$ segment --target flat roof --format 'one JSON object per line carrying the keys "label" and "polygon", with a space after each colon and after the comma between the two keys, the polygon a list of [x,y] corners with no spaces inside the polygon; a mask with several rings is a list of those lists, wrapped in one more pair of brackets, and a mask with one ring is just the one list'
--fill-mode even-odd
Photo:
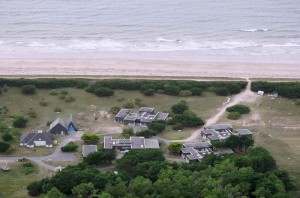
{"label": "flat roof", "polygon": [[85,157],[89,155],[89,154],[97,151],[97,145],[83,145],[82,150],[83,157]]}
{"label": "flat roof", "polygon": [[141,149],[145,148],[145,142],[144,137],[139,137],[131,136],[130,138],[131,144],[131,148],[134,149]]}
{"label": "flat roof", "polygon": [[128,114],[132,112],[132,110],[128,109],[121,109],[117,114],[115,117],[120,117],[123,118],[121,117],[125,118]]}
{"label": "flat roof", "polygon": [[201,142],[187,143],[182,146],[187,147],[192,147],[196,149],[207,148],[208,148],[212,147],[211,143],[210,143],[206,141],[207,142]]}
{"label": "flat roof", "polygon": [[110,136],[104,136],[104,149],[112,149],[111,141],[112,137]]}
{"label": "flat roof", "polygon": [[139,110],[139,112],[145,112],[152,113],[154,110],[154,108],[150,107],[141,107]]}
{"label": "flat roof", "polygon": [[219,130],[229,130],[227,129],[231,130],[233,128],[228,124],[219,124],[215,125],[210,125],[203,127],[206,129],[213,129],[218,131]]}
{"label": "flat roof", "polygon": [[166,120],[169,115],[169,113],[166,113],[158,112],[155,117],[155,120]]}
{"label": "flat roof", "polygon": [[157,139],[145,139],[145,148],[160,148],[159,145],[159,143]]}
{"label": "flat roof", "polygon": [[237,129],[236,132],[241,135],[252,135],[252,132],[250,130],[246,129]]}

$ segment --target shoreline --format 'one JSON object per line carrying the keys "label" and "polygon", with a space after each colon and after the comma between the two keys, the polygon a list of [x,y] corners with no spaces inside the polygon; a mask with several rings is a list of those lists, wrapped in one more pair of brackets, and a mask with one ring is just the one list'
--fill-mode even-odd
{"label": "shoreline", "polygon": [[276,78],[287,79],[300,79],[300,65],[297,63],[262,63],[230,62],[221,62],[190,60],[192,61],[164,60],[125,59],[78,59],[38,58],[34,59],[12,58],[0,59],[0,76],[41,76],[70,77],[83,77],[87,78],[92,77],[106,77],[110,78],[115,77],[121,77],[164,78],[222,78],[240,79],[245,78],[267,78],[272,79]]}

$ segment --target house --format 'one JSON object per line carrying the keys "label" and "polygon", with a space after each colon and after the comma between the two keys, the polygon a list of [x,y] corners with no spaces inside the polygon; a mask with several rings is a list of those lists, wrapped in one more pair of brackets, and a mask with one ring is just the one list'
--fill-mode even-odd
{"label": "house", "polygon": [[54,141],[53,135],[47,132],[42,132],[44,131],[40,130],[37,132],[26,133],[21,136],[20,145],[21,146],[25,146],[31,148],[41,146],[49,147],[53,147],[53,139]]}
{"label": "house", "polygon": [[110,136],[104,136],[104,149],[107,150],[112,150],[114,149],[123,151],[132,149],[136,149],[155,148],[159,148],[159,143],[157,139],[149,139],[142,137],[138,137],[132,136],[128,139],[114,139]]}
{"label": "house", "polygon": [[134,126],[137,125],[145,127],[149,126],[153,121],[163,120],[163,121],[167,120],[167,119],[169,115],[170,114],[166,113],[159,112],[155,114],[154,112],[154,108],[150,107],[141,107],[138,112],[133,112],[132,110],[128,109],[121,109],[117,114],[115,117],[115,122],[122,123],[123,123],[126,125],[130,125]]}
{"label": "house", "polygon": [[97,145],[83,145],[82,148],[82,153],[83,157],[87,157],[89,154],[97,151]]}
{"label": "house", "polygon": [[237,129],[236,132],[238,136],[244,136],[248,137],[252,139],[252,132],[250,130],[246,129]]}
{"label": "house", "polygon": [[204,142],[202,141],[203,142],[189,143],[184,144],[182,149],[180,150],[181,156],[184,159],[188,162],[197,161],[201,161],[205,156],[213,153],[212,146],[209,142],[205,141]]}
{"label": "house", "polygon": [[60,118],[58,117],[55,121],[50,124],[50,133],[54,134],[55,135],[59,135],[59,134],[63,135],[64,134],[68,134],[67,126],[65,122]]}
{"label": "house", "polygon": [[222,141],[226,139],[232,135],[232,127],[228,124],[220,124],[218,125],[213,125],[205,126],[203,130],[201,131],[201,135],[205,140],[214,141]]}
{"label": "house", "polygon": [[72,115],[71,114],[67,122],[67,128],[68,132],[74,131],[78,131],[79,129],[77,122],[74,116]]}

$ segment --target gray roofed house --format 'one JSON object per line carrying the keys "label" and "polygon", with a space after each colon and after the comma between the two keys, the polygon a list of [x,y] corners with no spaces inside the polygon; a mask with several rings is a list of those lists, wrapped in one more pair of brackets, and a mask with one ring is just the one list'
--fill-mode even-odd
{"label": "gray roofed house", "polygon": [[146,139],[143,137],[138,137],[132,136],[128,139],[114,139],[110,136],[104,136],[104,149],[109,150],[113,149],[124,150],[136,149],[155,148],[159,148],[159,145],[158,140],[154,139]]}
{"label": "gray roofed house", "polygon": [[214,152],[212,150],[212,146],[209,142],[205,141],[206,142],[202,141],[201,142],[187,143],[183,145],[183,147],[180,152],[183,159],[184,159],[188,162],[193,161],[201,161],[203,157]]}
{"label": "gray roofed house", "polygon": [[55,134],[68,134],[67,130],[67,126],[65,122],[60,118],[58,117],[55,121],[50,124],[50,133]]}
{"label": "gray roofed house", "polygon": [[236,132],[238,136],[245,136],[251,138],[252,138],[252,132],[250,130],[246,129],[237,129]]}
{"label": "gray roofed house", "polygon": [[24,146],[32,148],[38,146],[52,147],[53,145],[54,140],[53,135],[47,132],[42,132],[40,129],[38,132],[34,132],[26,133],[21,136],[20,145],[20,146]]}
{"label": "gray roofed house", "polygon": [[137,112],[133,112],[132,110],[128,109],[121,109],[117,114],[115,117],[115,121],[121,123],[123,122],[126,125],[130,125],[134,126],[138,125],[139,126],[146,127],[150,125],[153,121],[158,120],[166,120],[169,115],[170,114],[166,113],[158,112],[156,115],[154,112],[154,108],[150,107],[141,107],[139,111]]}
{"label": "gray roofed house", "polygon": [[78,123],[77,122],[74,116],[71,114],[69,118],[68,117],[67,126],[68,131],[78,131],[79,129]]}
{"label": "gray roofed house", "polygon": [[89,154],[97,151],[97,145],[83,145],[82,148],[82,153],[83,157],[87,157]]}
{"label": "gray roofed house", "polygon": [[216,125],[209,125],[204,127],[204,129],[214,129],[216,131],[220,132],[229,130],[232,131],[232,127],[228,124],[218,124]]}
{"label": "gray roofed house", "polygon": [[184,148],[191,147],[195,148],[196,149],[211,148],[212,148],[212,144],[211,143],[206,141],[201,141],[203,142],[188,143],[184,144],[183,146]]}

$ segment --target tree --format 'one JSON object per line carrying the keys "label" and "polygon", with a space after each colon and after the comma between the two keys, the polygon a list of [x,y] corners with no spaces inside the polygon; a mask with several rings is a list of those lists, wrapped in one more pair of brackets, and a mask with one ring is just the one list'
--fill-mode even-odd
{"label": "tree", "polygon": [[187,110],[189,108],[187,104],[184,102],[182,101],[172,106],[171,109],[175,114],[183,114],[183,112]]}
{"label": "tree", "polygon": [[75,143],[73,142],[69,142],[68,144],[63,147],[61,147],[61,151],[63,152],[67,152],[76,151],[77,150],[79,146]]}
{"label": "tree", "polygon": [[87,144],[97,144],[100,139],[101,138],[97,135],[92,133],[88,134],[83,134],[81,137],[82,140]]}
{"label": "tree", "polygon": [[145,89],[147,90],[143,91],[144,95],[147,96],[153,96],[155,92],[155,90],[153,89]]}
{"label": "tree", "polygon": [[115,183],[106,185],[105,189],[105,193],[106,192],[113,196],[114,197],[121,197],[125,195],[126,193],[126,186],[124,181],[119,177],[113,182]]}
{"label": "tree", "polygon": [[115,152],[113,151],[109,151],[99,150],[99,151],[91,153],[86,157],[84,158],[84,162],[90,165],[110,164],[115,158]]}
{"label": "tree", "polygon": [[133,129],[131,128],[124,128],[122,134],[123,137],[125,138],[129,138],[129,137],[134,135]]}
{"label": "tree", "polygon": [[242,105],[235,105],[230,107],[229,107],[225,110],[228,112],[237,112],[241,114],[248,114],[250,112],[250,108],[248,106]]}
{"label": "tree", "polygon": [[42,196],[42,198],[66,198],[66,196],[62,193],[55,187],[53,187],[52,189],[51,187],[51,191],[50,189],[45,196]]}
{"label": "tree", "polygon": [[249,148],[247,151],[247,155],[250,159],[251,160],[253,169],[258,172],[266,172],[274,170],[277,167],[276,162],[274,159],[267,150],[261,147],[255,147],[253,148]]}
{"label": "tree", "polygon": [[133,179],[130,184],[129,187],[130,192],[137,196],[138,197],[143,197],[151,195],[154,189],[153,190],[152,182],[150,180],[140,176],[138,176]]}
{"label": "tree", "polygon": [[27,186],[28,194],[31,196],[37,196],[41,194],[42,188],[42,183],[37,181],[35,181],[31,183]]}
{"label": "tree", "polygon": [[95,92],[96,95],[101,97],[105,97],[112,96],[114,95],[114,91],[108,88],[102,87],[100,87],[96,89]]}
{"label": "tree", "polygon": [[2,139],[7,142],[7,141],[11,141],[13,138],[13,136],[9,133],[7,132],[3,134]]}
{"label": "tree", "polygon": [[89,182],[90,183],[81,183],[80,185],[76,186],[72,189],[72,194],[78,197],[79,198],[91,198],[96,197],[98,191],[95,187],[93,183]]}
{"label": "tree", "polygon": [[4,152],[8,150],[10,148],[10,144],[3,142],[0,141],[0,152]]}
{"label": "tree", "polygon": [[32,85],[25,85],[21,87],[22,93],[26,95],[35,94],[36,92],[36,87]]}
{"label": "tree", "polygon": [[22,128],[26,127],[28,120],[24,117],[18,114],[11,114],[10,116],[13,120],[13,126],[17,128]]}
{"label": "tree", "polygon": [[169,144],[168,149],[171,153],[178,154],[180,153],[180,149],[181,149],[183,144],[180,142],[173,142]]}
{"label": "tree", "polygon": [[165,131],[166,125],[164,121],[154,121],[149,125],[149,129],[155,131],[157,133],[159,133],[163,131],[164,129]]}

